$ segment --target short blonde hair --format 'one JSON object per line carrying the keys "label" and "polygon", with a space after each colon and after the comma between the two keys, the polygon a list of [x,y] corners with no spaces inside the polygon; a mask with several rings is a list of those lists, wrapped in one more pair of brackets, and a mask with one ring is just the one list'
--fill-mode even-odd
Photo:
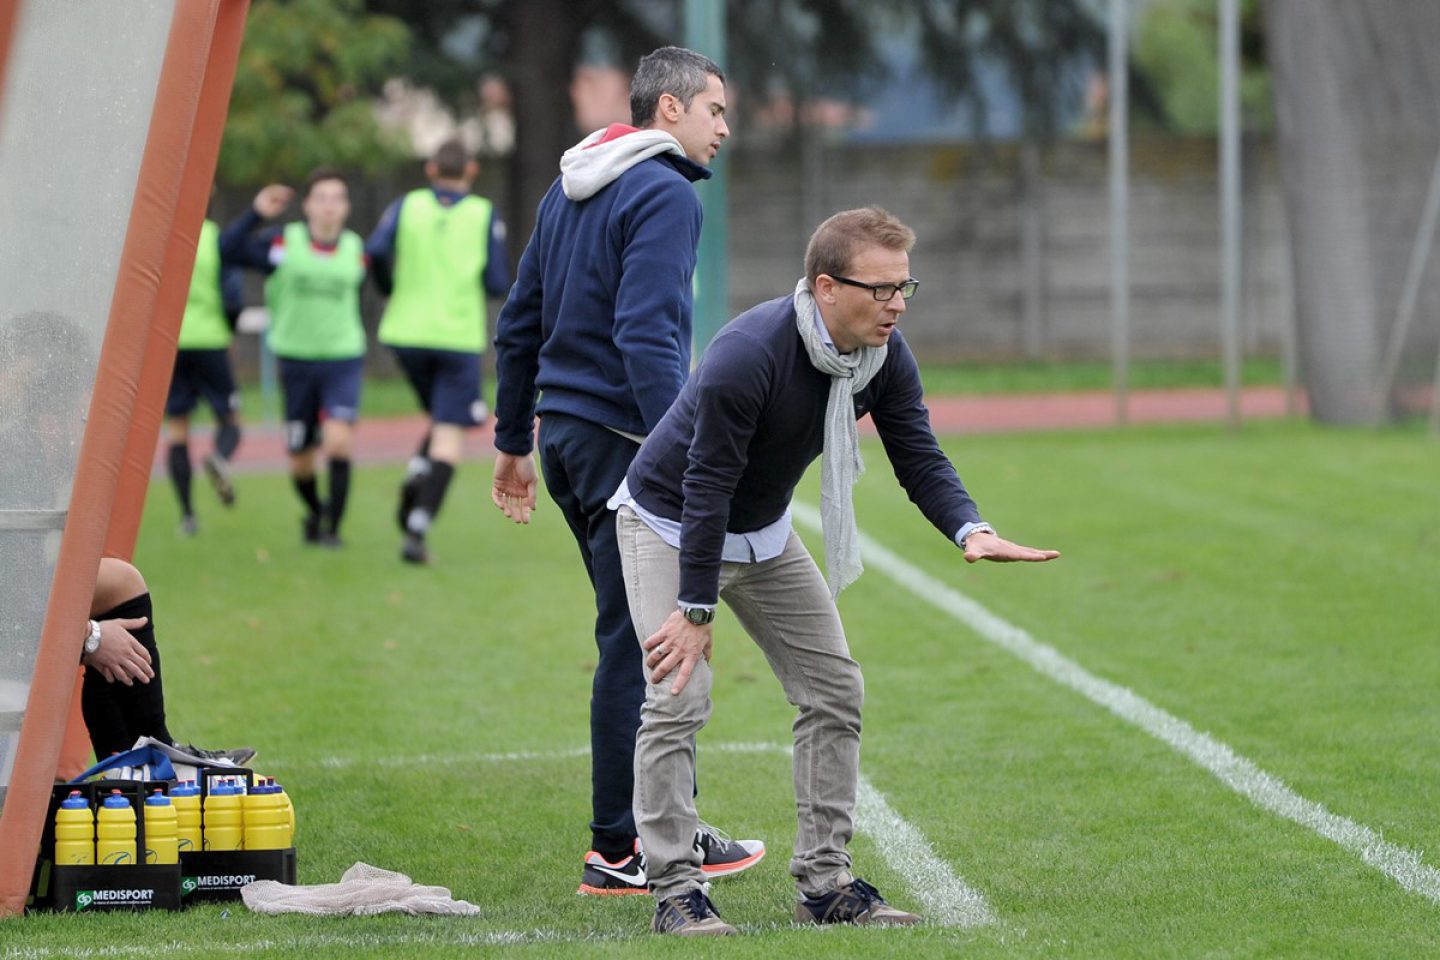
{"label": "short blonde hair", "polygon": [[846,275],[853,259],[862,248],[877,245],[891,250],[909,252],[916,241],[915,233],[892,214],[876,205],[836,213],[819,225],[809,240],[805,256],[805,272],[807,281],[812,291],[818,275]]}

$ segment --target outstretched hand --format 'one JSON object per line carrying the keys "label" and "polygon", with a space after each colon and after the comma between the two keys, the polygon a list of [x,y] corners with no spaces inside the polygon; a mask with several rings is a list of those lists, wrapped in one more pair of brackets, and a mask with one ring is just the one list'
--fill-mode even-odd
{"label": "outstretched hand", "polygon": [[528,524],[532,512],[536,507],[537,472],[532,455],[520,456],[499,452],[496,459],[492,483],[492,503],[516,524]]}
{"label": "outstretched hand", "polygon": [[1059,551],[1038,549],[1016,544],[989,532],[979,530],[965,539],[964,558],[969,563],[985,560],[996,562],[1043,562],[1061,557]]}

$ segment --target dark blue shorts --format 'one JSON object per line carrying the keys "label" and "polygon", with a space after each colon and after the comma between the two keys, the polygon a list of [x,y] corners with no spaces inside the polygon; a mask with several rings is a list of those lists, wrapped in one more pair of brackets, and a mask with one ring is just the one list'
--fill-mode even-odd
{"label": "dark blue shorts", "polygon": [[201,397],[213,411],[217,421],[222,421],[239,411],[240,399],[232,373],[228,349],[184,349],[177,351],[175,365],[166,404],[166,416],[171,417],[187,416],[195,410]]}
{"label": "dark blue shorts", "polygon": [[477,353],[413,347],[393,347],[396,358],[422,405],[434,422],[469,427],[478,426],[485,418],[482,389],[481,358]]}
{"label": "dark blue shorts", "polygon": [[358,416],[363,370],[363,358],[332,360],[302,360],[278,357],[284,399],[287,449],[294,454],[318,446],[320,424],[327,418],[354,424]]}

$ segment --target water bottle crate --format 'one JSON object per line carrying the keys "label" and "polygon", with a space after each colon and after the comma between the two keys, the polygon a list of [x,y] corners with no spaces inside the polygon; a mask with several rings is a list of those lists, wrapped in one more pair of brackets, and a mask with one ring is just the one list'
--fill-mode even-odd
{"label": "water bottle crate", "polygon": [[[118,789],[138,813],[143,808],[144,798],[154,789],[167,787],[164,782],[125,780],[99,780],[72,784],[54,784],[48,808],[27,909],[76,910],[74,895],[84,892],[141,889],[150,889],[153,883],[158,899],[152,906],[169,909],[179,909],[179,873],[177,865],[77,866],[57,867],[55,863],[55,814],[61,802],[74,791],[78,791],[93,808],[99,800]],[[85,909],[145,909],[141,902],[123,903],[111,900],[103,904],[85,905]],[[145,849],[144,816],[137,816],[136,831],[137,851]],[[167,870],[174,875],[173,892],[163,873]],[[57,892],[62,875],[66,886]]]}
{"label": "water bottle crate", "polygon": [[273,880],[292,885],[296,883],[297,869],[296,849],[291,848],[276,850],[250,850],[185,852],[180,855],[181,893],[185,905],[198,902],[231,901],[240,899],[240,889],[248,883],[258,880]]}
{"label": "water bottle crate", "polygon": [[51,872],[48,907],[54,910],[68,912],[133,911],[155,909],[180,910],[183,906],[181,895],[181,864],[142,864],[125,866],[54,866]]}

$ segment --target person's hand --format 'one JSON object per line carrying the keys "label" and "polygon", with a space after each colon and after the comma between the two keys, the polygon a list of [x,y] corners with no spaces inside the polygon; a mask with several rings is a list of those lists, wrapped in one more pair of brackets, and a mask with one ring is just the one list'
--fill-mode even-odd
{"label": "person's hand", "polygon": [[687,684],[695,668],[701,659],[709,662],[712,650],[712,624],[698,625],[690,623],[679,609],[669,615],[658,631],[645,640],[642,645],[647,654],[646,665],[651,671],[651,682],[658,683],[674,670],[675,680],[671,687],[671,695],[678,695]]}
{"label": "person's hand", "polygon": [[510,519],[518,524],[529,524],[531,512],[536,508],[536,496],[537,474],[533,455],[520,456],[499,452],[496,459],[492,483],[492,502]]}
{"label": "person's hand", "polygon": [[260,190],[256,196],[253,205],[254,211],[266,220],[277,218],[286,211],[294,197],[295,193],[294,188],[281,184],[270,184]]}
{"label": "person's hand", "polygon": [[978,531],[969,535],[965,540],[964,559],[970,563],[985,560],[996,562],[1042,562],[1058,558],[1060,553],[1054,550],[1045,550],[1028,547],[1013,543],[987,531]]}
{"label": "person's hand", "polygon": [[128,631],[143,628],[147,622],[147,618],[99,620],[101,635],[99,650],[82,658],[82,662],[100,672],[108,682],[121,682],[128,686],[133,686],[134,681],[147,683],[155,676],[148,650]]}

